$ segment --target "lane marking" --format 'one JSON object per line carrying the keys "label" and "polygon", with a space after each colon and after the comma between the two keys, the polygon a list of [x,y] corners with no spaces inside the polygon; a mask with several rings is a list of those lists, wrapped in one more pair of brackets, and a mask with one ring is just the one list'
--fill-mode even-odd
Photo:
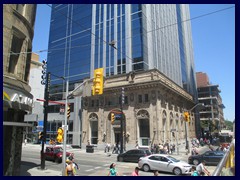
{"label": "lane marking", "polygon": [[93,169],[89,169],[84,171],[86,171],[87,172],[95,170]]}

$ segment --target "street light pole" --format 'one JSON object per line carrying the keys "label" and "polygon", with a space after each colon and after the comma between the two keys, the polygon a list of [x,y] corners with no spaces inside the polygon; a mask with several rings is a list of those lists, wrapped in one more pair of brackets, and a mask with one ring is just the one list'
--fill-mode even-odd
{"label": "street light pole", "polygon": [[67,122],[67,113],[68,97],[69,80],[67,78],[66,83],[66,87],[65,102],[65,109],[64,124],[64,128],[63,126],[64,132],[63,147],[63,153],[62,160],[63,158],[62,163],[63,165],[62,176],[65,176],[66,158],[66,146],[67,130],[68,129]]}
{"label": "street light pole", "polygon": [[45,98],[44,105],[44,114],[43,135],[42,145],[41,154],[41,169],[44,170],[45,168],[45,161],[44,146],[46,142],[46,140],[47,130],[46,132],[47,126],[48,110],[48,106],[49,100],[48,102],[49,96],[49,92],[50,80],[51,74],[49,71],[47,74],[45,87],[44,100]]}
{"label": "street light pole", "polygon": [[199,105],[205,106],[204,105],[204,103],[198,103],[189,110],[188,111],[190,112]]}
{"label": "street light pole", "polygon": [[186,148],[187,152],[185,153],[189,154],[190,150],[189,149],[189,143],[188,138],[187,127],[187,123],[185,120],[185,136],[186,144]]}
{"label": "street light pole", "polygon": [[[67,132],[68,128],[67,121],[67,112],[68,98],[72,96],[77,96],[73,93],[75,92],[80,88],[87,82],[90,80],[94,79],[92,78],[88,80],[87,80],[82,83],[77,87],[70,93],[69,92],[69,81],[68,79],[64,79],[66,80],[66,87],[65,102],[65,106],[64,127],[63,126],[64,131],[63,148],[63,154],[62,159],[63,159],[62,161],[63,165],[62,176],[65,176],[65,171],[66,155],[66,146]],[[83,93],[79,91],[77,95],[81,95]]]}
{"label": "street light pole", "polygon": [[120,153],[123,153],[123,122],[124,120],[123,111],[124,97],[125,99],[124,92],[124,87],[122,87],[122,89],[121,93],[122,91],[121,95],[122,99],[121,97],[121,123],[120,127],[121,133],[121,140],[120,149]]}
{"label": "street light pole", "polygon": [[[187,123],[185,119],[185,133],[186,147],[187,152],[185,153],[189,154],[190,151],[189,146],[188,135],[187,131],[188,131],[187,127]],[[193,106],[190,110],[186,110],[188,113],[189,115],[193,109],[194,109],[199,105],[205,106],[204,105],[204,103],[197,103],[197,104]]]}

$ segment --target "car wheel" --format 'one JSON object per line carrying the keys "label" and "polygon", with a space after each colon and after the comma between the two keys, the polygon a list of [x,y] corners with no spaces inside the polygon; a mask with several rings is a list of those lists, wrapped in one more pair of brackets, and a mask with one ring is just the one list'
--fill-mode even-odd
{"label": "car wheel", "polygon": [[56,157],[54,160],[54,162],[59,163],[61,163],[61,159]]}
{"label": "car wheel", "polygon": [[119,162],[123,162],[123,157],[119,157],[118,160]]}
{"label": "car wheel", "polygon": [[181,169],[177,167],[176,166],[173,170],[173,173],[176,175],[181,175],[182,173]]}
{"label": "car wheel", "polygon": [[150,169],[149,165],[145,164],[143,166],[143,170],[146,172],[150,171]]}
{"label": "car wheel", "polygon": [[194,159],[193,162],[194,165],[198,165],[199,164],[199,160],[198,159]]}

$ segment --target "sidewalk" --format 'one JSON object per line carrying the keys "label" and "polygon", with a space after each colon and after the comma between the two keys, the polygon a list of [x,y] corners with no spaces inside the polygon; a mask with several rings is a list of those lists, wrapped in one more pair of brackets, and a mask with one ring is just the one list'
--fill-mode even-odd
{"label": "sidewalk", "polygon": [[21,165],[21,171],[20,176],[62,176],[62,173],[59,171],[49,170],[51,169],[41,170],[39,165],[39,167],[33,167],[26,165]]}

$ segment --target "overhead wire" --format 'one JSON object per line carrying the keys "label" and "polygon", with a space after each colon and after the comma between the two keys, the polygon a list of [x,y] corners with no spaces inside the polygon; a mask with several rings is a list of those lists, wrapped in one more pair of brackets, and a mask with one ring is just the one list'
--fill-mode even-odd
{"label": "overhead wire", "polygon": [[[49,52],[53,51],[70,49],[82,47],[92,46],[94,44],[87,44],[85,45],[75,46],[68,48],[62,48],[50,49],[40,50],[33,52],[18,52],[20,53],[11,52],[8,54],[13,55],[25,54],[32,53],[38,53]],[[181,23],[188,22],[186,21],[191,21],[197,19],[207,16],[227,10],[235,7],[236,6],[233,6],[229,7],[218,10],[208,13],[204,14],[191,18],[181,21]],[[112,47],[117,51],[123,55],[130,60],[132,61],[134,60],[126,55],[126,54],[122,52],[117,48],[110,45],[110,42],[108,42],[98,36],[90,30],[86,29],[91,32],[89,33],[92,35],[93,35],[104,42],[106,44]],[[146,34],[155,31],[166,28],[177,25],[179,23],[177,22],[165,26],[150,30],[150,31],[145,32]],[[68,16],[58,11],[57,12],[61,14],[65,17],[69,19],[74,23],[82,27],[82,28],[86,28],[77,22],[73,20]],[[125,40],[141,35],[145,34],[144,33],[141,33],[131,36],[125,38]],[[53,7],[47,4],[45,4],[51,8]],[[119,42],[114,40],[116,44],[117,42]],[[95,46],[98,46],[98,44],[95,44]],[[65,64],[62,64],[58,66],[61,66]],[[128,63],[124,64],[125,65]],[[148,22],[148,19],[147,20]]]}
{"label": "overhead wire", "polygon": [[[218,10],[208,13],[204,14],[191,18],[181,21],[181,23],[187,22],[193,20],[206,16],[213,14],[230,9],[236,6],[232,6],[230,7],[229,7]],[[177,22],[175,23],[174,23],[161,27],[156,28],[146,32],[146,34],[155,31],[166,28],[177,25],[179,23]],[[89,33],[92,35],[93,35],[104,42],[106,44],[110,46],[111,46],[108,42],[101,38],[90,30],[86,29],[91,32]],[[118,48],[112,47],[116,50],[121,54],[124,56],[125,54],[125,57],[133,62],[133,59],[128,56],[120,50]],[[74,23],[82,27],[83,28],[87,28],[83,26],[66,15],[57,11],[58,12],[64,16],[69,19]],[[131,36],[125,38],[126,41],[127,39],[135,37],[143,34],[144,33],[141,33]],[[114,40],[116,44],[119,41],[115,40]],[[122,65],[126,65],[128,64],[127,62],[124,64]],[[149,22],[148,18],[146,16],[147,21]],[[48,6],[52,8],[52,6],[48,5]],[[95,44],[95,46],[98,46],[98,44]]]}

